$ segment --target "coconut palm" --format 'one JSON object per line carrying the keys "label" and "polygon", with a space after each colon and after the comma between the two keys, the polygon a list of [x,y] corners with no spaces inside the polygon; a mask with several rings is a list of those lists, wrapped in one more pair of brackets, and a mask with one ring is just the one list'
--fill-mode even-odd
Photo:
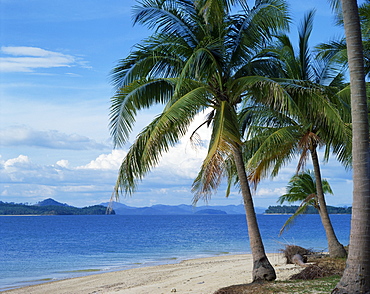
{"label": "coconut palm", "polygon": [[[263,60],[254,60],[255,53],[263,46],[270,35],[287,26],[286,9],[285,3],[280,0],[270,0],[256,1],[255,6],[250,8],[245,1],[237,1],[206,0],[202,1],[180,0],[144,0],[135,9],[135,21],[157,29],[155,33],[138,46],[127,58],[122,60],[113,71],[112,76],[117,89],[116,95],[112,98],[111,115],[111,133],[116,146],[121,146],[127,141],[138,110],[158,104],[164,104],[162,112],[141,131],[121,164],[114,194],[117,198],[120,193],[130,194],[134,192],[139,181],[159,162],[161,155],[178,142],[188,129],[195,116],[205,110],[210,110],[203,125],[210,127],[212,133],[207,154],[198,177],[194,183],[195,201],[201,198],[207,199],[218,186],[225,172],[227,163],[230,157],[236,167],[246,212],[251,251],[253,256],[253,280],[272,280],[276,278],[275,271],[267,259],[256,219],[252,198],[242,156],[242,145],[237,116],[237,107],[246,96],[248,85],[247,80],[261,71]],[[231,15],[230,10],[235,1],[241,5],[242,13]]]}
{"label": "coconut palm", "polygon": [[314,12],[310,11],[305,17],[299,31],[299,53],[295,54],[292,44],[286,35],[277,36],[278,42],[275,48],[270,48],[268,52],[269,58],[274,58],[277,64],[275,72],[280,72],[280,79],[275,79],[284,90],[291,98],[290,103],[294,104],[294,112],[286,112],[276,111],[261,104],[259,110],[255,107],[245,108],[243,112],[244,120],[251,120],[248,138],[253,137],[247,144],[251,150],[256,150],[249,161],[249,167],[252,171],[251,178],[254,183],[258,183],[262,177],[266,176],[271,169],[271,176],[276,176],[280,168],[296,155],[300,155],[297,172],[303,170],[309,155],[312,161],[316,183],[318,205],[321,218],[327,236],[330,255],[334,257],[346,257],[346,252],[342,244],[340,244],[336,236],[327,211],[322,182],[319,159],[317,150],[322,147],[326,147],[325,155],[327,159],[330,153],[334,152],[339,160],[348,165],[350,161],[350,130],[347,117],[343,116],[346,108],[337,92],[341,89],[341,72],[332,72],[329,62],[314,66],[314,62],[308,46],[308,41],[312,28]]}
{"label": "coconut palm", "polygon": [[[351,106],[353,135],[352,154],[353,158],[352,162],[353,170],[353,198],[351,228],[349,251],[345,270],[341,279],[332,293],[370,293],[370,224],[369,212],[370,210],[370,162],[368,110],[366,92],[363,51],[362,45],[360,21],[357,4],[357,0],[341,0],[342,12],[346,38],[349,70],[350,72],[351,96]],[[336,1],[332,0],[333,6],[339,5],[339,0]]]}
{"label": "coconut palm", "polygon": [[[305,212],[308,206],[313,206],[320,212],[320,204],[318,200],[317,190],[316,185],[316,181],[313,171],[307,170],[302,173],[297,174],[292,177],[287,186],[286,194],[280,196],[277,202],[281,204],[286,203],[284,202],[290,203],[301,202],[297,210],[284,224],[280,231],[280,236],[286,228],[295,220],[297,216]],[[334,194],[327,180],[322,178],[322,189],[325,194]]]}

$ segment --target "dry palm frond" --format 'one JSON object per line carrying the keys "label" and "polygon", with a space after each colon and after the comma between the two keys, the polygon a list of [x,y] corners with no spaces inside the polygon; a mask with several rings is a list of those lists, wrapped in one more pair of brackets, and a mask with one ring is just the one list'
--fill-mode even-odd
{"label": "dry palm frond", "polygon": [[294,245],[287,245],[286,244],[285,249],[280,250],[283,252],[284,256],[286,259],[286,263],[289,264],[294,264],[293,257],[294,256],[298,254],[302,256],[304,262],[307,262],[307,255],[308,255],[312,254],[312,250],[304,248],[300,246]]}

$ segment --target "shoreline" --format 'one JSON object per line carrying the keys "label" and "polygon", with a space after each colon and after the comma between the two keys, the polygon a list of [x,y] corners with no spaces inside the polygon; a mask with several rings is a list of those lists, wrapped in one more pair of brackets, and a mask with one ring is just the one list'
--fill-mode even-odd
{"label": "shoreline", "polygon": [[[89,294],[95,293],[104,294],[112,293],[127,294],[139,294],[150,293],[154,294],[171,293],[175,288],[177,293],[211,294],[220,288],[236,284],[250,283],[252,279],[252,258],[251,254],[243,254],[239,255],[223,255],[185,260],[176,263],[172,263],[153,266],[139,267],[130,269],[87,275],[85,276],[60,280],[13,289],[0,292],[5,294]],[[277,274],[277,280],[286,280],[292,275],[303,269],[295,265],[285,264],[285,259],[281,253],[269,253],[267,255]]]}

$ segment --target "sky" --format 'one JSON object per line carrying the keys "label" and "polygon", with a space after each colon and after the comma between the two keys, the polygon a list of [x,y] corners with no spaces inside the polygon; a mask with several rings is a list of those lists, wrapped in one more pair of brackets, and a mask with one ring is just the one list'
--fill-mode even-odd
{"label": "sky", "polygon": [[[137,3],[133,0],[52,0],[0,0],[0,201],[33,204],[48,198],[79,207],[94,205],[109,201],[115,184],[120,164],[128,149],[130,144],[121,149],[114,149],[109,130],[109,116],[110,98],[115,94],[109,75],[118,60],[127,56],[134,46],[151,33],[144,27],[132,24],[132,7]],[[206,149],[193,150],[186,135],[179,143],[164,155],[159,165],[139,184],[137,192],[130,197],[121,196],[120,202],[132,206],[140,207],[158,204],[176,205],[192,203],[191,185],[206,153]],[[334,26],[333,15],[327,2],[322,0],[289,1],[292,20],[291,35],[296,37],[296,28],[305,13],[311,9],[317,8],[311,46],[343,36],[342,28]],[[341,206],[352,204],[352,180],[351,171],[347,171],[332,158],[327,164],[322,163],[322,176],[328,180],[335,194],[327,196],[327,204]],[[275,179],[264,179],[254,192],[254,203],[258,208],[276,204],[277,198],[285,193],[285,188],[291,176],[295,174],[296,160],[283,169]],[[223,185],[207,204],[212,205],[242,204],[241,196],[238,190],[233,190],[229,197],[225,199],[225,186]],[[158,112],[158,108],[139,113],[130,141],[134,140],[135,136],[151,119]],[[202,139],[207,139],[207,130],[200,132]]]}

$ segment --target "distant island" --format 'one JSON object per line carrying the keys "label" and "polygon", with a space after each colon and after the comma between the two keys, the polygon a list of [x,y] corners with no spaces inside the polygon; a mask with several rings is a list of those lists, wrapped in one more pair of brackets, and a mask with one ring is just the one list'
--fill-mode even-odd
{"label": "distant island", "polygon": [[[117,215],[226,215],[245,214],[244,206],[240,204],[241,205],[212,206],[197,206],[181,204],[182,205],[167,205],[159,204],[148,207],[132,207],[118,202],[114,202],[110,203],[101,203],[105,206],[111,205],[115,211]],[[256,213],[263,213],[265,210],[265,208],[260,208],[256,207]]]}
{"label": "distant island", "polygon": [[[244,206],[242,204],[238,205],[216,206],[199,206],[185,205],[183,204],[175,206],[167,205],[155,205],[148,207],[131,207],[121,203],[113,202],[111,204],[117,215],[187,215],[191,214],[212,215],[219,215],[226,214],[230,215],[241,214],[245,214]],[[292,214],[297,210],[298,206],[269,206],[268,209],[259,207],[255,207],[256,214]],[[352,209],[351,208],[328,206],[329,214],[350,214]],[[311,207],[305,212],[308,214],[318,214],[318,212],[315,208]],[[102,203],[102,205],[107,206],[110,204],[108,203]]]}
{"label": "distant island", "polygon": [[[297,211],[298,207],[299,206],[282,206],[278,205],[280,206],[269,206],[267,210],[266,208],[265,214],[293,214]],[[352,212],[352,207],[341,207],[327,206],[328,213],[331,214],[351,214]],[[317,214],[319,213],[317,209],[310,205],[304,213],[305,214]]]}
{"label": "distant island", "polygon": [[[11,203],[7,203],[0,201],[0,215],[102,215],[106,214],[106,207],[101,205],[96,205],[87,207],[79,208],[71,206],[61,203],[50,198],[33,205]],[[110,214],[115,214],[114,209]]]}
{"label": "distant island", "polygon": [[[110,204],[114,210],[109,214],[124,215],[245,215],[244,205],[209,206],[205,205],[201,206],[185,205],[186,204],[176,205],[164,205],[160,204],[147,207],[133,207],[117,202],[107,202],[92,206],[80,208],[74,207],[67,204],[58,202],[50,198],[37,203],[33,205],[25,204],[7,203],[0,201],[0,215],[102,215],[106,214],[107,208]],[[256,214],[293,214],[297,210],[298,206],[282,206],[270,206],[266,209],[261,207],[255,207]],[[328,206],[328,210],[329,214],[351,214],[352,207],[340,207]],[[318,214],[318,210],[310,206],[305,213],[308,214]]]}

